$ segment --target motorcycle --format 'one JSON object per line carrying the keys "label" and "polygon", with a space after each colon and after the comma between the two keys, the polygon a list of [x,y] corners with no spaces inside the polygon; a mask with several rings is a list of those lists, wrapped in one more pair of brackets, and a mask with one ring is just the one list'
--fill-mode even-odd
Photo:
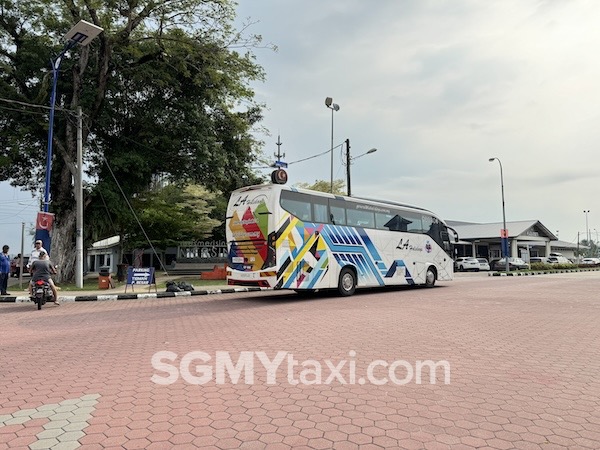
{"label": "motorcycle", "polygon": [[37,304],[37,309],[40,310],[44,304],[48,301],[53,301],[53,293],[49,283],[43,280],[36,280],[33,286],[31,300]]}

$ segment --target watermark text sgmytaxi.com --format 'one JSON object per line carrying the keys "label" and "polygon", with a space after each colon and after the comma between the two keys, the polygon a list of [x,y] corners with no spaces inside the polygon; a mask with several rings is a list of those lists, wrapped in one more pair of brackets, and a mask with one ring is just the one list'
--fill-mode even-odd
{"label": "watermark text sgmytaxi.com", "polygon": [[348,358],[336,360],[328,359],[307,359],[300,361],[290,352],[282,351],[269,355],[263,351],[242,351],[236,355],[226,351],[216,351],[214,355],[201,351],[192,351],[185,354],[180,358],[177,353],[167,350],[156,352],[150,360],[155,371],[150,380],[158,385],[170,385],[181,379],[190,385],[202,385],[212,382],[219,384],[255,384],[256,380],[269,385],[285,382],[291,385],[350,384],[365,384],[382,385],[390,383],[397,385],[435,383],[450,384],[450,366],[449,361],[417,360],[413,363],[400,359],[391,361],[377,359],[361,366],[356,359],[356,352],[352,350],[348,352]]}

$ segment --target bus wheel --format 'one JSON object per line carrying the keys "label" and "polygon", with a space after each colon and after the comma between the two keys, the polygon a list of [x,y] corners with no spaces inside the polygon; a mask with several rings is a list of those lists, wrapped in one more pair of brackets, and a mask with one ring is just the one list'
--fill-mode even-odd
{"label": "bus wheel", "polygon": [[343,296],[348,296],[353,295],[356,289],[356,276],[353,270],[347,267],[343,267],[341,271],[339,278],[338,288],[338,292]]}
{"label": "bus wheel", "polygon": [[436,272],[434,268],[430,266],[427,270],[425,279],[426,283],[425,284],[426,287],[433,287],[435,284],[437,277]]}

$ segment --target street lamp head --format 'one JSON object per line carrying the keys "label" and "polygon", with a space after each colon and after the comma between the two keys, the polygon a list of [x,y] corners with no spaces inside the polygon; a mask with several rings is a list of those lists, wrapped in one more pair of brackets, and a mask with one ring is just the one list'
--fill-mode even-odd
{"label": "street lamp head", "polygon": [[67,42],[72,41],[80,45],[84,46],[88,45],[91,41],[103,31],[103,28],[97,26],[84,20],[80,20],[77,24],[70,29],[64,37]]}
{"label": "street lamp head", "polygon": [[327,107],[333,111],[338,111],[340,108],[338,104],[334,103],[333,104],[333,99],[330,97],[326,97],[325,102],[326,107]]}
{"label": "street lamp head", "polygon": [[370,154],[375,152],[378,150],[375,148],[371,148],[373,149],[368,150],[366,154]]}
{"label": "street lamp head", "polygon": [[492,162],[497,159],[494,157],[490,158],[489,157],[489,162]]}

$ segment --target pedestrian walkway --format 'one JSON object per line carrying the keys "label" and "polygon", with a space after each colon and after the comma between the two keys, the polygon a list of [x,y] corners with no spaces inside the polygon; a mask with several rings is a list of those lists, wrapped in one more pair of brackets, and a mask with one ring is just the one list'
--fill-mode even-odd
{"label": "pedestrian walkway", "polygon": [[600,313],[598,306],[599,271],[532,277],[461,277],[433,288],[359,289],[352,298],[323,293],[307,296],[276,290],[236,294],[131,301],[81,302],[34,310],[33,305],[0,304],[0,449],[104,450],[113,449],[331,449],[523,449],[542,450],[570,448],[597,450],[600,442]]}

